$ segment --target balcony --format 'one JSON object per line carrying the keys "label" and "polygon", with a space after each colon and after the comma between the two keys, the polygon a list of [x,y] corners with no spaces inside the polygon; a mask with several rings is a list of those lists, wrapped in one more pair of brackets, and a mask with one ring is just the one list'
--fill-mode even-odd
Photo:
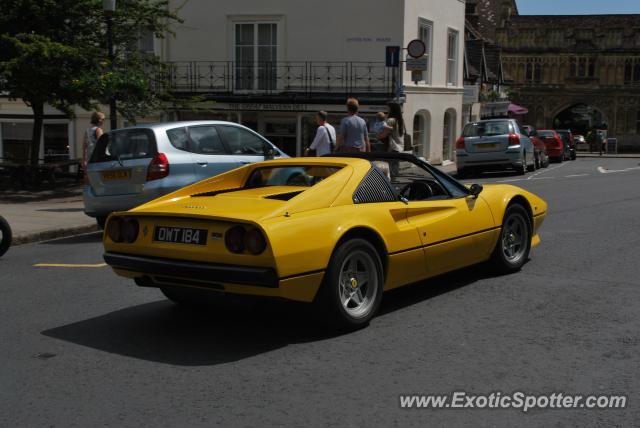
{"label": "balcony", "polygon": [[189,62],[169,62],[163,82],[168,90],[176,95],[199,95],[219,101],[239,102],[245,99],[254,102],[274,102],[285,101],[329,103],[338,101],[342,103],[346,97],[355,96],[365,100],[384,102],[393,97],[396,77],[393,69],[386,67],[384,63],[372,62],[276,62],[246,63],[227,61],[212,61],[208,62],[193,61]]}

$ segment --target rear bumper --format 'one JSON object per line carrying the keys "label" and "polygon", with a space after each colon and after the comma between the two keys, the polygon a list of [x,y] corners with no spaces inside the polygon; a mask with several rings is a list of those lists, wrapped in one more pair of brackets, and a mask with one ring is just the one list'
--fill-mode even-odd
{"label": "rear bumper", "polygon": [[456,153],[456,162],[458,170],[469,167],[482,166],[492,166],[497,167],[502,166],[506,167],[523,166],[522,149],[516,145],[516,148],[510,150],[494,152],[472,153],[462,150],[458,150]]}
{"label": "rear bumper", "polygon": [[276,271],[272,268],[217,264],[142,256],[137,256],[108,252],[103,255],[106,263],[110,265],[118,275],[135,280],[138,285],[149,287],[186,287],[217,291],[226,293],[279,298],[303,302],[312,302],[315,297],[324,277],[324,271],[307,272],[284,278],[278,278]]}
{"label": "rear bumper", "polygon": [[141,273],[153,276],[163,276],[187,278],[198,281],[218,283],[229,283],[249,285],[272,288],[278,288],[278,279],[274,269],[242,266],[214,264],[159,258],[135,256],[108,252],[104,254],[104,261],[114,268],[128,271]]}

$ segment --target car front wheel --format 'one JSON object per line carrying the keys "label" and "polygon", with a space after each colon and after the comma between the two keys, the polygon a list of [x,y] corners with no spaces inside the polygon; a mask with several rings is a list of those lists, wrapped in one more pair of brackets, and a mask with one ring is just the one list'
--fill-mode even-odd
{"label": "car front wheel", "polygon": [[328,321],[340,329],[354,329],[366,325],[376,313],[381,303],[384,279],[382,263],[376,250],[370,242],[359,238],[355,238],[342,243],[334,252],[329,264],[319,298],[319,304],[322,317],[328,316]]}
{"label": "car front wheel", "polygon": [[493,264],[500,273],[509,273],[517,271],[522,267],[528,258],[530,252],[532,231],[530,217],[526,209],[521,204],[513,204],[507,208],[504,218],[499,239],[496,245],[492,258]]}

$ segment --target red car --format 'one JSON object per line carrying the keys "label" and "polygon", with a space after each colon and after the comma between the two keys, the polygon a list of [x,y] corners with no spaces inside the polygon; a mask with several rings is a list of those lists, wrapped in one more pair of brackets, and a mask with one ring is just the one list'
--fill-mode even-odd
{"label": "red car", "polygon": [[537,130],[533,126],[529,125],[524,125],[523,127],[527,132],[534,146],[534,156],[535,160],[536,168],[547,168],[550,162],[546,146],[540,137]]}
{"label": "red car", "polygon": [[569,158],[568,148],[565,144],[561,136],[554,130],[539,130],[538,133],[539,138],[541,138],[545,145],[547,150],[548,156],[552,159],[558,162],[562,162],[564,160]]}

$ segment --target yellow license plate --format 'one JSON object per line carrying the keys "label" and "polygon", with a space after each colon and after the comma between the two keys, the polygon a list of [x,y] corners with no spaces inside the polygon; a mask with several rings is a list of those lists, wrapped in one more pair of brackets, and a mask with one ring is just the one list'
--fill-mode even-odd
{"label": "yellow license plate", "polygon": [[494,150],[498,148],[499,146],[498,144],[494,143],[487,143],[485,144],[479,144],[475,147],[479,150]]}
{"label": "yellow license plate", "polygon": [[102,177],[103,181],[127,180],[131,179],[131,171],[129,170],[118,170],[116,171],[103,171],[102,173]]}

